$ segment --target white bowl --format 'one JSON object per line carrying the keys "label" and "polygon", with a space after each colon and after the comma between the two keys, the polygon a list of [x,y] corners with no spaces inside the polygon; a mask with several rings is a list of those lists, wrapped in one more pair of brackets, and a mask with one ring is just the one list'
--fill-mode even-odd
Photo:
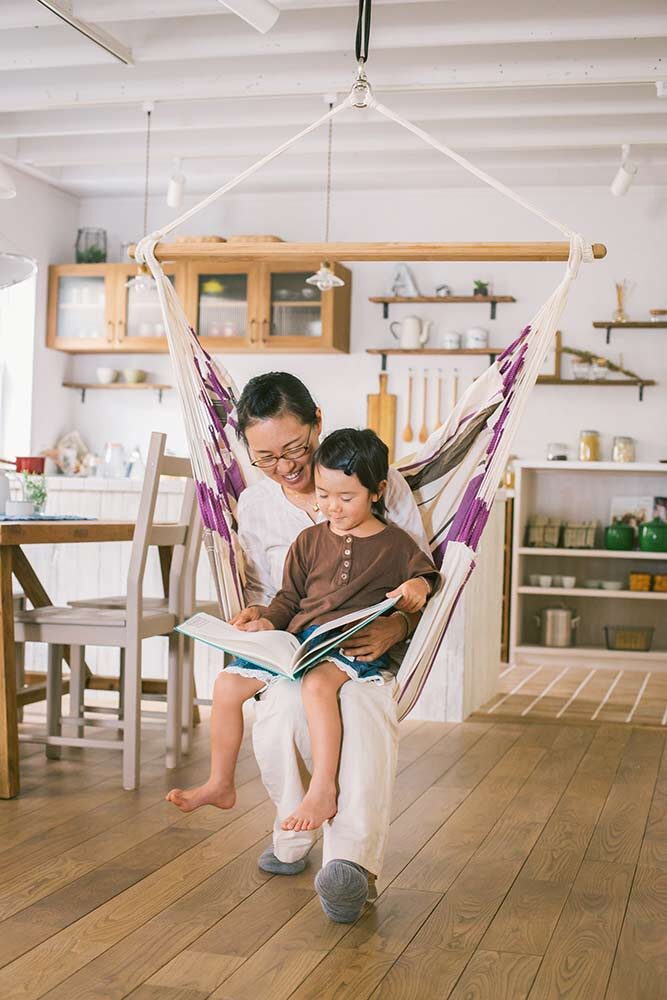
{"label": "white bowl", "polygon": [[619,591],[623,589],[623,585],[620,581],[601,580],[601,589],[609,591]]}
{"label": "white bowl", "polygon": [[552,575],[539,575],[539,586],[542,588],[548,588],[552,586]]}
{"label": "white bowl", "polygon": [[147,377],[147,373],[145,370],[135,369],[124,369],[123,374],[124,380],[128,383],[133,384],[145,382]]}
{"label": "white bowl", "polygon": [[100,384],[110,384],[116,381],[118,374],[118,370],[108,367],[98,367],[96,370],[96,375],[97,379]]}
{"label": "white bowl", "polygon": [[584,582],[584,587],[587,589],[599,589],[601,584],[600,580],[594,579],[586,579]]}
{"label": "white bowl", "polygon": [[5,506],[5,512],[6,516],[23,517],[34,514],[34,504],[32,501],[16,500],[7,500]]}
{"label": "white bowl", "polygon": [[562,587],[566,589],[572,589],[576,588],[577,582],[575,576],[563,576],[561,579],[562,583]]}

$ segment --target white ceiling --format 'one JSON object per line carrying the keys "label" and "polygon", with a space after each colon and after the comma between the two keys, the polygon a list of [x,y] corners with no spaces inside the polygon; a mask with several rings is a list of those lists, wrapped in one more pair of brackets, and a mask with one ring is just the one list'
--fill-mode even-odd
{"label": "white ceiling", "polygon": [[[165,192],[173,156],[182,155],[188,193],[207,193],[324,112],[326,93],[347,94],[355,73],[354,42],[358,0],[272,0],[282,11],[274,29],[262,36],[214,0],[75,0],[70,7],[77,16],[96,24],[131,49],[135,65],[124,66],[32,0],[3,0],[0,12],[0,156],[40,172],[79,197],[143,193],[144,101],[154,100],[151,191]],[[383,102],[510,184],[609,184],[619,160],[621,143],[629,143],[640,166],[637,184],[667,184],[667,97],[657,97],[656,81],[667,81],[667,2],[663,0],[562,0],[553,6],[538,0],[446,0],[439,2],[374,0],[368,77]],[[349,111],[334,124],[334,184],[338,188],[450,186],[468,183],[467,175],[406,132],[366,111]],[[326,151],[326,130],[320,130],[249,182],[243,190],[297,190],[322,188]]]}

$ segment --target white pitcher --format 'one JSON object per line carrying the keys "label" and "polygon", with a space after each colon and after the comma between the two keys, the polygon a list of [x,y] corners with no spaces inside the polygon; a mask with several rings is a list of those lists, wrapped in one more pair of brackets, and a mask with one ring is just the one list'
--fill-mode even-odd
{"label": "white pitcher", "polygon": [[[406,317],[401,321],[395,321],[390,324],[390,332],[399,342],[400,348],[408,350],[413,350],[424,346],[428,340],[431,324],[431,320],[426,320],[422,321],[419,317],[410,315]],[[395,327],[399,327],[399,332],[396,332]]]}

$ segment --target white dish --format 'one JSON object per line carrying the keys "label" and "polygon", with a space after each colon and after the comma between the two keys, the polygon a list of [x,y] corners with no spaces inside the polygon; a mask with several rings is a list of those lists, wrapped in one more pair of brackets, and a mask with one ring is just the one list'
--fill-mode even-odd
{"label": "white dish", "polygon": [[34,514],[34,504],[32,501],[16,500],[7,500],[5,506],[5,512],[6,516],[19,517],[25,517]]}
{"label": "white dish", "polygon": [[600,589],[600,581],[595,579],[588,579],[584,581],[584,587],[587,589]]}
{"label": "white dish", "polygon": [[601,580],[600,585],[603,590],[612,591],[619,591],[623,589],[623,584],[618,581],[609,581]]}
{"label": "white dish", "polygon": [[147,372],[139,369],[123,369],[123,375],[125,382],[133,384],[146,382]]}
{"label": "white dish", "polygon": [[118,374],[118,370],[110,367],[98,367],[96,370],[96,375],[97,379],[100,384],[111,384],[116,381]]}
{"label": "white dish", "polygon": [[563,576],[561,579],[561,586],[566,589],[573,589],[577,586],[577,581],[575,576]]}

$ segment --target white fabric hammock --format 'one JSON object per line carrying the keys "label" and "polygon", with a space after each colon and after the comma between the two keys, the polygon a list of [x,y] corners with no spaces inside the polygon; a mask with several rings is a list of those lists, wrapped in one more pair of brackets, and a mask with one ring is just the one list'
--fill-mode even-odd
{"label": "white fabric hammock", "polygon": [[[442,579],[442,585],[432,598],[410,644],[398,676],[400,688],[399,713],[403,718],[415,704],[437,655],[455,607],[474,565],[475,554],[525,406],[561,317],[572,281],[576,278],[581,260],[593,260],[592,248],[579,234],[542,214],[527,201],[412,124],[374,100],[364,79],[340,104],[165,227],[145,237],[136,248],[136,260],[147,264],[156,280],[197,486],[205,537],[223,617],[228,618],[243,606],[242,556],[236,536],[236,501],[254,473],[235,437],[235,406],[239,394],[229,373],[204,350],[190,326],[176,292],[154,255],[155,245],[171,231],[225,194],[308,134],[350,107],[368,106],[408,130],[486,183],[560,230],[569,239],[571,255],[560,283],[517,338],[464,394],[447,419],[408,462],[398,466],[414,492]],[[364,104],[359,104],[359,89],[366,89]]]}

